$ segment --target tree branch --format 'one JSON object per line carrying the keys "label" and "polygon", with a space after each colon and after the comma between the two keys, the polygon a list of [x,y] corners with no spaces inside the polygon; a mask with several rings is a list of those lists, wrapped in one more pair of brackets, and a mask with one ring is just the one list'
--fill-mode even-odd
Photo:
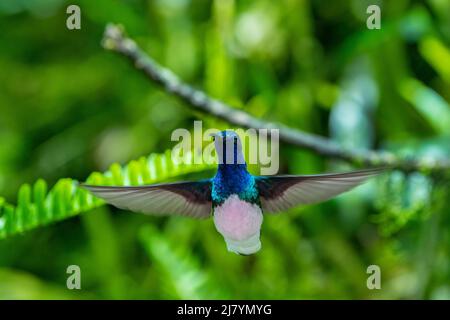
{"label": "tree branch", "polygon": [[420,170],[437,171],[450,169],[450,161],[447,159],[439,161],[431,158],[413,159],[402,159],[387,151],[379,151],[348,149],[331,140],[324,137],[288,127],[281,124],[265,121],[240,110],[235,109],[221,101],[212,98],[202,91],[194,88],[184,82],[172,72],[160,65],[140,49],[133,40],[125,36],[123,30],[120,26],[110,24],[106,27],[102,43],[104,48],[118,53],[126,57],[134,64],[135,68],[143,72],[149,79],[163,87],[166,91],[186,102],[191,108],[214,116],[237,126],[258,129],[279,129],[280,140],[286,143],[311,150],[321,155],[370,166],[387,166],[404,170]]}

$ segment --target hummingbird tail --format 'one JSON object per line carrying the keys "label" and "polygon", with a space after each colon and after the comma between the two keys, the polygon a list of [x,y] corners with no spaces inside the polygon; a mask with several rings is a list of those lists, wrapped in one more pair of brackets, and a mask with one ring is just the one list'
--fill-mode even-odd
{"label": "hummingbird tail", "polygon": [[261,248],[260,234],[259,232],[254,235],[246,239],[242,240],[234,240],[227,238],[224,237],[227,247],[228,251],[243,255],[248,255],[253,254],[259,251]]}

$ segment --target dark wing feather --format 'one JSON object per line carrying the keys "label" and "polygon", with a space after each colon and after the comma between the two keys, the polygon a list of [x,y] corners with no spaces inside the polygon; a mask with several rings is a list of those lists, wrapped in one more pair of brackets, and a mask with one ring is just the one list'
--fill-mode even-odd
{"label": "dark wing feather", "polygon": [[385,169],[369,169],[359,171],[344,173],[314,175],[294,176],[278,176],[256,177],[257,185],[259,190],[262,207],[264,211],[273,213],[287,210],[298,205],[302,205],[311,204],[327,200],[337,195],[349,190],[362,183],[367,179],[376,175]]}
{"label": "dark wing feather", "polygon": [[211,184],[209,179],[195,182],[187,182],[141,186],[105,186],[81,185],[96,196],[103,199],[108,203],[122,209],[148,214],[161,215],[184,215],[199,218],[206,218],[210,216],[212,206],[211,199]]}

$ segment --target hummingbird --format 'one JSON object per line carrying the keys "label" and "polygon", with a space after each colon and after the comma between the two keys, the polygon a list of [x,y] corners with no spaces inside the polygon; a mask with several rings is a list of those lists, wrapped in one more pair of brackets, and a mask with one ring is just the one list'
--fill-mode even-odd
{"label": "hummingbird", "polygon": [[81,185],[96,196],[121,209],[153,215],[183,215],[195,218],[208,218],[212,216],[216,229],[224,238],[228,251],[243,255],[251,255],[261,250],[260,232],[264,213],[278,213],[299,205],[313,204],[324,201],[349,190],[380,173],[383,169],[378,168],[342,173],[307,175],[289,175],[257,176],[249,173],[243,156],[241,140],[234,131],[226,130],[212,135],[218,159],[218,167],[214,177],[202,180],[139,186],[111,186]]}

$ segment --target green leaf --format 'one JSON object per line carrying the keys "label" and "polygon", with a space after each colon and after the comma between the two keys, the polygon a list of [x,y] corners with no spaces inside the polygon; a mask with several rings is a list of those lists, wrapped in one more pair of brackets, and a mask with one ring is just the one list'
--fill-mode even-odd
{"label": "green leaf", "polygon": [[34,184],[33,189],[33,197],[36,208],[37,215],[37,219],[38,223],[43,223],[47,222],[46,215],[47,212],[45,203],[47,191],[47,185],[45,181],[41,179],[40,179]]}
{"label": "green leaf", "polygon": [[416,79],[408,78],[401,83],[399,89],[402,96],[414,106],[418,113],[422,115],[427,120],[437,133],[446,134],[450,134],[450,107],[443,97],[440,96],[437,92],[426,86]]}
{"label": "green leaf", "polygon": [[424,58],[440,75],[445,80],[450,83],[450,63],[449,65],[450,57],[450,50],[446,47],[442,41],[436,37],[432,36],[427,36],[419,42],[419,50],[421,54]]}
{"label": "green leaf", "polygon": [[169,289],[164,294],[163,298],[178,299],[208,299],[227,298],[228,294],[225,289],[220,287],[216,278],[203,266],[200,263],[188,250],[183,250],[176,246],[152,225],[146,225],[141,229],[140,236],[141,241],[149,257],[156,265],[157,270],[164,287]]}

